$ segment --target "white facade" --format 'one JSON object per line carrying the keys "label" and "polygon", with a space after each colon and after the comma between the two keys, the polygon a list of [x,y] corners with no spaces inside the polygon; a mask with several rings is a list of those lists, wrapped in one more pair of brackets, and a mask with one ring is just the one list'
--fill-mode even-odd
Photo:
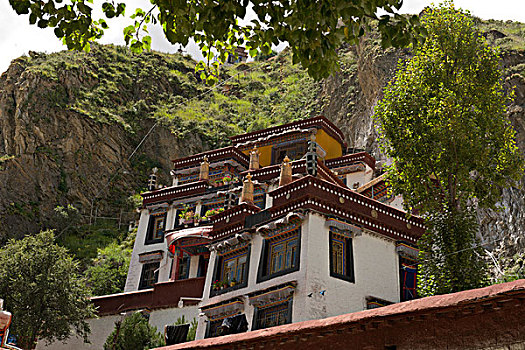
{"label": "white facade", "polygon": [[[171,258],[169,258],[166,249],[166,244],[164,240],[159,243],[149,244],[145,244],[150,217],[149,209],[142,209],[136,236],[125,286],[124,292],[130,292],[139,290],[139,286],[143,265],[139,260],[139,256],[144,253],[155,251],[161,251],[163,252],[160,264],[158,281],[165,281],[169,280],[169,275],[171,267]],[[167,211],[166,227],[173,227],[173,209]]]}
{"label": "white facade", "polygon": [[362,163],[364,169],[359,171],[351,172],[345,175],[347,187],[351,189],[356,189],[361,186],[367,183],[373,179],[374,171],[368,164]]}
{"label": "white facade", "polygon": [[[249,330],[253,328],[254,309],[249,300],[249,294],[258,291],[285,284],[287,282],[295,282],[296,286],[292,298],[292,322],[297,322],[328,317],[367,309],[367,297],[374,297],[394,303],[400,300],[399,283],[399,258],[394,240],[366,230],[352,238],[353,260],[355,275],[355,283],[330,276],[330,251],[329,228],[326,224],[326,216],[311,211],[305,216],[301,225],[300,270],[257,283],[257,276],[263,250],[263,237],[257,233],[252,235],[248,279],[247,286],[221,295],[210,297],[211,285],[215,276],[208,272],[201,307],[216,305],[235,298],[244,299],[244,308],[241,312],[245,314],[249,325]],[[207,319],[204,315],[199,320],[197,339],[205,338]],[[213,271],[218,260],[216,251],[211,254],[209,271]]]}

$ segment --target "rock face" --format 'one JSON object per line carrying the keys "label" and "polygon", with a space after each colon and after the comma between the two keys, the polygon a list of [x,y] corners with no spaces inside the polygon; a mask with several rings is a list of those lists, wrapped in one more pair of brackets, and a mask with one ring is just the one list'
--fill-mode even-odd
{"label": "rock face", "polygon": [[[8,159],[0,162],[0,243],[9,237],[18,236],[54,225],[49,221],[56,206],[71,203],[80,208],[83,214],[89,215],[92,202],[94,210],[102,212],[111,212],[111,207],[122,206],[122,201],[133,192],[145,186],[144,174],[131,171],[134,166],[144,166],[146,173],[152,165],[164,169],[170,169],[170,160],[178,155],[198,150],[199,146],[191,146],[199,143],[194,141],[181,147],[185,140],[177,140],[164,126],[157,126],[145,142],[138,156],[132,161],[127,160],[139,140],[154,125],[154,120],[146,118],[140,122],[136,133],[127,132],[120,124],[97,121],[67,107],[73,104],[78,95],[80,86],[89,89],[95,82],[81,70],[57,70],[58,76],[50,78],[41,71],[34,70],[34,64],[29,62],[38,58],[33,57],[16,59],[0,78],[0,157],[8,155]],[[163,171],[164,184],[167,180],[167,171]]]}
{"label": "rock face", "polygon": [[[231,134],[289,121],[288,112],[308,114],[323,114],[344,131],[349,146],[365,149],[379,160],[385,161],[378,148],[375,131],[370,117],[386,83],[393,76],[398,60],[409,58],[409,50],[382,50],[373,37],[362,42],[358,47],[341,49],[341,70],[324,81],[314,83],[301,76],[287,76],[283,71],[290,62],[280,58],[250,69],[248,64],[243,66],[242,79],[251,79],[242,90],[243,82],[233,80],[228,88],[216,93],[212,104],[191,106],[195,109],[210,108],[201,113],[210,114],[211,119],[195,123],[195,119],[159,119],[159,115],[178,113],[178,98],[197,96],[205,89],[194,76],[192,64],[157,53],[135,56],[123,49],[98,47],[90,54],[72,53],[59,56],[35,54],[17,59],[0,78],[0,244],[8,237],[36,231],[49,225],[54,207],[70,203],[80,208],[83,215],[90,215],[92,207],[105,214],[121,210],[126,197],[144,187],[149,170],[154,166],[161,168],[161,182],[169,185],[170,160],[217,146],[217,139]],[[501,203],[503,211],[479,213],[482,226],[480,237],[499,259],[525,250],[525,194],[522,189],[512,188],[505,190]],[[515,91],[515,100],[509,108],[509,115],[518,133],[518,145],[525,155],[525,61],[524,50],[503,50],[506,89]],[[307,86],[309,90],[294,100],[287,101],[293,94],[287,89],[280,98],[274,91],[277,85],[268,86],[274,79],[279,87],[286,83]],[[233,120],[221,120],[213,114],[232,107],[226,104],[232,101],[241,106],[231,112]],[[155,123],[155,127],[132,159],[127,159]],[[207,123],[212,132],[202,133],[202,123]],[[240,115],[242,108],[247,109],[246,116]],[[246,107],[243,101],[250,101],[252,107]],[[168,108],[164,106],[166,100],[173,104]],[[255,105],[265,107],[254,112]],[[256,80],[256,75],[270,77]],[[106,62],[118,62],[111,66]]]}

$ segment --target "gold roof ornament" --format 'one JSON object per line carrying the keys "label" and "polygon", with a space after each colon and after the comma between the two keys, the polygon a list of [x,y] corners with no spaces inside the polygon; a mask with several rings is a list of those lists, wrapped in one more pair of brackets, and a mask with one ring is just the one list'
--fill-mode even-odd
{"label": "gold roof ornament", "polygon": [[281,169],[279,183],[279,187],[287,184],[292,182],[292,170],[291,161],[287,155],[286,155],[281,165]]}
{"label": "gold roof ornament", "polygon": [[202,161],[200,165],[199,180],[208,180],[209,178],[209,164],[207,156],[204,156],[203,159],[203,163]]}
{"label": "gold roof ornament", "polygon": [[243,185],[240,202],[242,203],[246,203],[253,204],[254,202],[254,184],[251,179],[252,179],[252,174],[248,173],[243,183]]}
{"label": "gold roof ornament", "polygon": [[260,153],[255,145],[251,152],[250,153],[249,170],[256,170],[260,168],[260,164],[259,159]]}

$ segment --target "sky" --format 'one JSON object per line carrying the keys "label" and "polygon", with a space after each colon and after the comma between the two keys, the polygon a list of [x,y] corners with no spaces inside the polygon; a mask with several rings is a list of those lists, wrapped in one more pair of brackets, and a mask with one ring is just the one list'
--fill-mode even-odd
{"label": "sky", "polygon": [[[50,53],[66,49],[55,36],[51,28],[41,29],[34,25],[29,25],[28,15],[18,16],[9,5],[9,0],[0,0],[0,73],[5,71],[12,60],[31,51]],[[470,11],[473,15],[485,19],[510,20],[525,22],[525,0],[455,0],[456,6]],[[122,29],[132,21],[128,18],[110,21],[110,28],[99,42],[103,43],[124,44]],[[158,26],[149,30],[152,37],[152,49],[167,52],[176,52],[179,48],[172,45],[164,38],[162,31]],[[418,13],[426,6],[439,1],[423,0],[405,0],[400,12],[407,13]],[[133,12],[136,7],[148,9],[149,0],[126,0],[128,14]],[[196,59],[202,58],[198,49],[193,42],[185,49]],[[94,1],[100,4],[101,0]]]}

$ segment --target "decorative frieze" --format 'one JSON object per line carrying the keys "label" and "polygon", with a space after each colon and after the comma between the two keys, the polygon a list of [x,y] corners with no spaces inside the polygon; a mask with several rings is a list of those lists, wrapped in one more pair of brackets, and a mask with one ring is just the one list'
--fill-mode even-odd
{"label": "decorative frieze", "polygon": [[273,304],[277,304],[285,301],[292,297],[296,287],[296,282],[290,282],[286,284],[249,294],[249,301],[250,305],[260,308],[265,307],[269,307]]}
{"label": "decorative frieze", "polygon": [[205,306],[202,307],[201,310],[207,317],[211,321],[220,319],[240,313],[244,312],[244,301],[240,298],[235,298],[222,303]]}
{"label": "decorative frieze", "polygon": [[283,217],[268,223],[264,225],[257,228],[256,232],[261,234],[263,237],[268,238],[277,236],[283,233],[296,228],[298,226],[299,226],[304,219],[304,213],[295,211],[297,212],[290,212]]}
{"label": "decorative frieze", "polygon": [[417,259],[419,254],[419,249],[418,249],[407,244],[402,242],[398,242],[396,245],[396,252],[401,256],[411,259]]}
{"label": "decorative frieze", "polygon": [[252,238],[251,234],[247,232],[242,232],[244,233],[239,233],[234,236],[216,243],[209,245],[209,251],[216,251],[219,255],[223,255],[240,249],[244,249],[248,244]]}
{"label": "decorative frieze", "polygon": [[139,263],[148,263],[159,262],[162,260],[163,256],[163,251],[159,250],[154,251],[140,254],[139,255]]}
{"label": "decorative frieze", "polygon": [[342,235],[347,238],[352,238],[358,236],[362,234],[362,229],[359,227],[343,221],[334,218],[330,218],[325,221],[325,226],[329,228],[332,231]]}

